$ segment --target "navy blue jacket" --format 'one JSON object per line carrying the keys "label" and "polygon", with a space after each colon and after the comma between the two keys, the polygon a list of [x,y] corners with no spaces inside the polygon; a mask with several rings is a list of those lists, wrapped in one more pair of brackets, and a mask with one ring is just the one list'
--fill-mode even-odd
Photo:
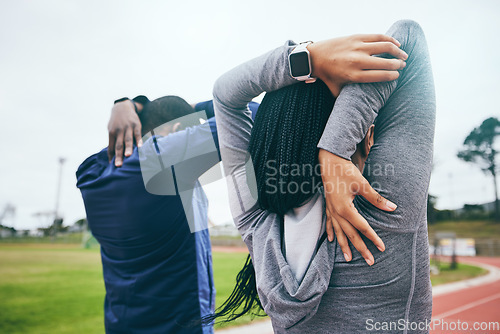
{"label": "navy blue jacket", "polygon": [[[214,312],[215,290],[213,282],[210,241],[207,229],[191,232],[181,198],[178,192],[168,195],[154,195],[146,190],[144,176],[141,172],[141,157],[136,146],[131,157],[125,158],[122,167],[116,168],[113,161],[108,164],[107,149],[91,156],[82,163],[77,172],[77,186],[81,191],[86,210],[89,227],[101,246],[101,254],[106,291],[105,304],[105,327],[107,333],[213,333],[212,327],[190,326],[190,321],[197,320],[202,316]],[[207,220],[208,202],[197,180],[198,176],[220,160],[215,158],[190,161],[189,166],[177,170],[190,170],[191,180],[181,180],[184,184],[191,183],[195,189],[192,201],[197,220]],[[196,128],[176,134],[162,143],[162,139],[157,140],[166,156],[179,145],[198,145]],[[197,104],[196,110],[206,110],[207,116],[214,117],[212,101]],[[219,149],[214,118],[208,121],[215,145]],[[252,103],[248,105],[254,115],[259,104]],[[149,145],[145,142],[143,148]]]}

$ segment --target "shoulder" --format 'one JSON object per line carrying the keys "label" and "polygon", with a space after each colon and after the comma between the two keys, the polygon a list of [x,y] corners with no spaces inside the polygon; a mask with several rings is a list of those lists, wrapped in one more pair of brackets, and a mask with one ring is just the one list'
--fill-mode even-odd
{"label": "shoulder", "polygon": [[87,158],[81,163],[76,172],[77,184],[78,189],[88,186],[101,179],[119,174],[128,174],[135,171],[140,172],[140,168],[137,147],[135,147],[132,155],[125,158],[122,167],[114,167],[114,157],[111,162],[108,159],[108,150],[105,148],[99,152],[92,155]]}

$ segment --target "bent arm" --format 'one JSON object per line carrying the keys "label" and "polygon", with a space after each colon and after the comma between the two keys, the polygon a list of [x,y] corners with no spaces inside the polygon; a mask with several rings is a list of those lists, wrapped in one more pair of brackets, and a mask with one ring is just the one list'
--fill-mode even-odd
{"label": "bent arm", "polygon": [[387,34],[401,42],[403,50],[408,53],[407,66],[401,71],[398,79],[390,82],[366,84],[353,84],[344,87],[338,98],[318,146],[338,156],[349,160],[355,150],[358,143],[362,141],[370,125],[375,121],[375,142],[365,166],[364,176],[381,195],[397,204],[399,208],[394,212],[384,212],[377,209],[360,196],[356,197],[355,203],[361,213],[369,222],[392,228],[412,229],[411,221],[416,222],[424,211],[432,161],[435,115],[435,94],[431,67],[424,33],[418,24],[412,21],[398,21],[390,29]]}
{"label": "bent arm", "polygon": [[244,226],[245,218],[256,209],[255,183],[252,179],[252,164],[249,160],[248,147],[253,123],[248,105],[251,100],[263,92],[273,91],[296,82],[289,74],[288,55],[296,45],[289,40],[286,44],[250,61],[236,67],[223,75],[216,81],[213,93],[221,156],[228,185],[231,212],[238,228]]}
{"label": "bent arm", "polygon": [[[143,146],[138,149],[141,167],[141,171],[146,188],[151,194],[166,195],[174,195],[185,190],[193,189],[197,178],[220,161],[218,149],[215,122],[213,118],[202,124],[190,127],[163,137],[158,137],[154,136],[144,141]],[[191,115],[197,120],[198,114]]]}
{"label": "bent arm", "polygon": [[287,57],[293,46],[289,41],[287,44],[246,63],[225,74],[216,82],[214,90],[214,101],[221,154],[228,185],[230,206],[235,223],[249,250],[255,270],[257,288],[262,306],[273,322],[273,327],[288,328],[300,322],[311,318],[315,314],[323,295],[327,288],[334,261],[335,253],[331,243],[323,242],[299,284],[282,253],[280,223],[280,219],[277,215],[260,209],[256,204],[256,195],[252,161],[248,161],[248,148],[253,124],[250,111],[246,108],[250,100],[264,91],[272,91],[296,82],[289,74]]}

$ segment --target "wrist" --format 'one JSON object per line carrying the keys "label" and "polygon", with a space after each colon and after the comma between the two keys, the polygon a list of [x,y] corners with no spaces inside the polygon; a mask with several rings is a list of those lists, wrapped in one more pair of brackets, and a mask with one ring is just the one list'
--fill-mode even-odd
{"label": "wrist", "polygon": [[320,56],[318,48],[318,43],[313,42],[307,46],[307,50],[309,51],[311,64],[311,76],[317,78],[322,79],[322,75],[321,66]]}
{"label": "wrist", "polygon": [[[142,111],[143,107],[143,105],[132,100],[127,97],[125,97],[114,101],[114,105],[117,106],[122,106],[129,105],[131,104],[136,114],[138,114]],[[130,108],[125,108],[125,110],[129,109]]]}
{"label": "wrist", "polygon": [[335,78],[328,74],[329,70],[331,73],[332,69],[331,66],[336,66],[328,62],[328,56],[331,56],[331,52],[325,46],[324,42],[321,41],[312,43],[307,46],[310,55],[311,65],[311,76],[319,79],[325,83],[328,87],[334,97],[337,98],[343,85],[336,80]]}
{"label": "wrist", "polygon": [[312,70],[310,53],[308,47],[313,41],[308,41],[297,44],[288,55],[288,60],[290,73],[291,77],[299,81],[303,81],[307,83],[312,83],[316,81],[316,77],[312,76]]}
{"label": "wrist", "polygon": [[143,109],[150,101],[147,97],[143,95],[140,95],[131,100],[135,103],[136,107],[137,113],[141,113]]}
{"label": "wrist", "polygon": [[144,107],[142,104],[133,100],[132,101],[134,104],[137,115],[138,113],[139,115],[142,111]]}
{"label": "wrist", "polygon": [[318,157],[320,161],[321,164],[321,162],[325,162],[327,161],[333,165],[334,164],[343,165],[341,164],[351,163],[351,160],[332,152],[329,150],[323,148],[319,148]]}

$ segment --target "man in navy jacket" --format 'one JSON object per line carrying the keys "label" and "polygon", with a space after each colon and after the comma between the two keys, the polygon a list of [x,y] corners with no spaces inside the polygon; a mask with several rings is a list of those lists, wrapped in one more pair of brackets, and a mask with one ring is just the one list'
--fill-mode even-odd
{"label": "man in navy jacket", "polygon": [[[141,148],[134,146],[131,153],[118,163],[113,159],[109,161],[107,148],[91,156],[82,163],[77,172],[77,187],[81,190],[85,205],[89,227],[100,244],[106,293],[105,304],[105,325],[107,333],[213,333],[212,326],[203,327],[195,322],[203,316],[212,313],[214,309],[215,295],[212,272],[211,248],[207,225],[208,202],[197,177],[220,161],[212,101],[199,103],[194,108],[178,97],[169,96],[151,102],[142,96],[133,100],[122,100],[117,103],[134,105],[140,116],[142,135],[149,134]],[[193,115],[196,110],[205,110],[208,120],[205,124],[186,126],[175,121],[184,115]],[[158,136],[158,126],[166,122],[171,125],[163,136]],[[161,170],[154,170],[158,160],[166,174],[162,175]],[[172,187],[168,187],[169,179],[173,180]],[[196,155],[200,151],[207,154]],[[162,190],[162,182],[167,185]]]}

